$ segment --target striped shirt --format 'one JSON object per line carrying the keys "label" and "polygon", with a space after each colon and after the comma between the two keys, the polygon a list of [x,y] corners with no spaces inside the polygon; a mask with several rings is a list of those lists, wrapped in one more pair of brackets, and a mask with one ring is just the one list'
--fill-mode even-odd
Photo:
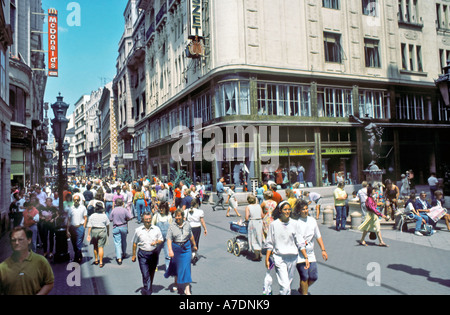
{"label": "striped shirt", "polygon": [[170,225],[167,234],[166,238],[171,240],[176,243],[184,243],[190,239],[192,234],[192,230],[190,225],[188,222],[184,221],[182,225],[183,226],[180,226],[175,222]]}

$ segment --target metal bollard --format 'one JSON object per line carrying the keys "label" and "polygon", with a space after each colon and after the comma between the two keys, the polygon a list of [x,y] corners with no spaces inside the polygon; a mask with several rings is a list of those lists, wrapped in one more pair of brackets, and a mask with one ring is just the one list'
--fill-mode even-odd
{"label": "metal bollard", "polygon": [[323,212],[323,224],[325,225],[332,226],[333,224],[333,220],[334,214],[333,207],[329,205],[326,205]]}
{"label": "metal bollard", "polygon": [[362,214],[360,212],[356,211],[350,214],[351,218],[351,229],[358,229],[358,228],[362,223]]}

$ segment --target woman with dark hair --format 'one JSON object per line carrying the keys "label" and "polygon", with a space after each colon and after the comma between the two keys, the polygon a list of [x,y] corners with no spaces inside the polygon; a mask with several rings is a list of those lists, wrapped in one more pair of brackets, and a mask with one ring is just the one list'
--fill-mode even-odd
{"label": "woman with dark hair", "polygon": [[265,263],[267,270],[271,269],[270,258],[272,254],[275,268],[280,289],[280,295],[290,295],[291,291],[290,286],[295,274],[298,257],[300,252],[305,259],[305,265],[304,270],[309,269],[309,263],[306,251],[306,243],[300,232],[298,221],[290,218],[292,210],[290,204],[286,201],[282,201],[278,205],[273,214],[274,220],[270,225],[266,240],[264,246],[267,249]]}
{"label": "woman with dark hair", "polygon": [[98,202],[95,206],[95,212],[90,216],[87,224],[88,232],[87,237],[87,241],[91,243],[94,247],[94,254],[95,258],[94,265],[99,265],[101,269],[104,266],[103,261],[104,250],[103,249],[106,244],[109,233],[109,226],[110,222],[107,216],[104,212],[103,202]]}
{"label": "woman with dark hair", "polygon": [[161,231],[162,235],[164,239],[164,243],[165,265],[167,271],[170,263],[170,259],[168,250],[166,237],[169,227],[173,220],[171,214],[169,210],[169,205],[167,201],[162,201],[159,207],[159,211],[156,211],[152,218],[151,224],[157,226]]}
{"label": "woman with dark hair", "polygon": [[381,213],[381,212],[377,210],[377,204],[373,197],[374,189],[371,184],[367,186],[367,192],[366,207],[368,211],[365,220],[358,228],[358,230],[363,231],[362,237],[360,241],[360,245],[367,246],[365,239],[367,233],[371,232],[376,234],[379,240],[379,246],[388,247],[383,241],[381,235],[381,229],[379,217],[382,217],[386,219],[386,216]]}

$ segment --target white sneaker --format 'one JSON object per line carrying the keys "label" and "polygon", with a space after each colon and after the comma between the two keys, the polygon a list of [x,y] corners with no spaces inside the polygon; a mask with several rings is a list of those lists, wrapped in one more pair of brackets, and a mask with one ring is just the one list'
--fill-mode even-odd
{"label": "white sneaker", "polygon": [[423,236],[423,234],[421,232],[417,231],[416,230],[414,234],[418,236]]}

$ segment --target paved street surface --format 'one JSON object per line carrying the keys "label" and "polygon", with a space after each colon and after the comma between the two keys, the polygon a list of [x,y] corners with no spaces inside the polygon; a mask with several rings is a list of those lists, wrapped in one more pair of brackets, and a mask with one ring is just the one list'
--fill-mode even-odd
{"label": "paved street surface", "polygon": [[[414,225],[409,225],[410,231],[403,233],[386,226],[382,231],[382,235],[389,248],[379,247],[367,237],[368,247],[359,246],[357,241],[362,237],[359,231],[350,230],[337,232],[333,227],[325,226],[320,222],[319,226],[329,257],[325,263],[320,256],[320,248],[316,246],[319,265],[319,279],[310,289],[311,295],[337,295],[354,294],[359,295],[450,294],[450,275],[447,264],[450,260],[450,234],[441,220],[438,225],[439,231],[431,237],[419,237],[410,232]],[[208,232],[207,236],[202,235],[200,239],[199,253],[201,257],[196,266],[192,266],[192,293],[196,295],[229,295],[243,297],[247,295],[261,295],[265,273],[264,262],[252,262],[245,254],[237,257],[226,251],[226,242],[237,235],[229,229],[229,222],[241,219],[236,217],[227,218],[223,209],[213,212],[210,205],[203,205]],[[129,223],[128,250],[129,256],[120,267],[115,260],[113,241],[111,237],[105,249],[105,267],[101,269],[94,265],[92,246],[86,244],[83,251],[84,259],[79,270],[76,265],[60,264],[52,264],[56,279],[55,286],[51,294],[60,295],[140,295],[141,277],[138,263],[131,262],[131,242],[137,223],[135,219]],[[159,263],[160,267],[156,273],[153,287],[155,295],[178,295],[168,290],[173,278],[164,279],[164,262],[161,254]],[[0,261],[4,260],[10,253],[6,235],[0,241]],[[297,273],[292,286],[292,294],[296,295],[299,281]],[[272,271],[274,282],[273,289],[275,295],[279,289],[274,271]],[[241,205],[238,209],[243,216],[245,207]],[[81,283],[76,284],[77,276],[81,276]]]}

